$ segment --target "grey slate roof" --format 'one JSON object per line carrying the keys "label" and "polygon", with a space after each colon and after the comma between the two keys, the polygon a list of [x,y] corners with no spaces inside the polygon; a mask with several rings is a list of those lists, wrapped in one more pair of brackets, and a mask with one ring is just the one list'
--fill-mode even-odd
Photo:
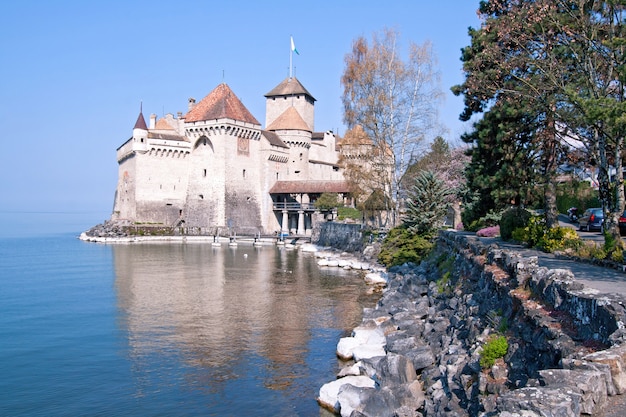
{"label": "grey slate roof", "polygon": [[308,95],[313,101],[317,101],[306,89],[300,82],[297,78],[293,77],[287,77],[277,86],[265,95],[265,97],[282,96],[290,96],[294,95],[303,94]]}
{"label": "grey slate roof", "polygon": [[275,146],[285,148],[289,148],[280,138],[278,135],[274,132],[263,130],[262,132],[263,136],[267,139],[272,146]]}

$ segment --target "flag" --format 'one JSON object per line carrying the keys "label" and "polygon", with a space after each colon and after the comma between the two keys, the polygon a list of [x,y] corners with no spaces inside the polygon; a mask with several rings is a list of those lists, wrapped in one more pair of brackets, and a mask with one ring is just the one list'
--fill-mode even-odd
{"label": "flag", "polygon": [[292,36],[291,38],[291,48],[292,52],[294,52],[299,55],[299,53],[295,46],[295,44]]}

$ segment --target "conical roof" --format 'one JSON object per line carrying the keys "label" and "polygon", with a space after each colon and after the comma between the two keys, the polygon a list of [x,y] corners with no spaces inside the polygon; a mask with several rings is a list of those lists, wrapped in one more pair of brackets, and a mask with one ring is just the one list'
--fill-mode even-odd
{"label": "conical roof", "polygon": [[141,111],[140,111],[139,115],[133,129],[137,129],[148,130],[147,125],[145,121],[145,119]]}
{"label": "conical roof", "polygon": [[265,95],[265,97],[284,96],[288,96],[302,94],[308,95],[314,102],[315,99],[304,87],[297,78],[293,77],[288,77],[284,80],[277,86]]}
{"label": "conical roof", "polygon": [[227,84],[223,83],[218,86],[198,103],[185,115],[185,122],[194,122],[226,118],[258,125],[260,124],[232,91]]}
{"label": "conical roof", "polygon": [[287,109],[265,129],[269,131],[284,130],[301,130],[311,132],[312,130],[308,125],[303,119],[296,109],[292,106]]}

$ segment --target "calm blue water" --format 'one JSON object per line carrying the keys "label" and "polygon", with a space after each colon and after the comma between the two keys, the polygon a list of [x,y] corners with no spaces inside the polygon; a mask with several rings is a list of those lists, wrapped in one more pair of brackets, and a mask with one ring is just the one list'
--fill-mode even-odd
{"label": "calm blue water", "polygon": [[248,246],[214,248],[206,244],[167,244],[103,245],[78,241],[73,234],[40,238],[0,239],[0,416],[325,416],[315,401],[320,386],[332,379],[339,366],[334,353],[338,340],[360,322],[363,306],[373,306],[376,299],[363,295],[366,289],[359,274],[335,269],[319,270],[312,255],[271,247],[255,248]]}

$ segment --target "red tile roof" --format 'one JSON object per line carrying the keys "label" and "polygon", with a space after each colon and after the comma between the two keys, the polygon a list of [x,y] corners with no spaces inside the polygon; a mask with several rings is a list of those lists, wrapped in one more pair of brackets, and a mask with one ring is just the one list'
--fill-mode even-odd
{"label": "red tile roof", "polygon": [[347,182],[343,181],[279,181],[269,190],[270,194],[306,193],[322,193],[326,192],[333,193],[348,193],[350,189],[349,188]]}
{"label": "red tile roof", "polygon": [[227,84],[223,83],[218,86],[198,103],[185,115],[185,122],[191,122],[202,121],[226,118],[258,125],[260,124],[232,91]]}
{"label": "red tile roof", "polygon": [[292,106],[286,110],[265,129],[269,131],[282,130],[301,130],[311,132],[312,130],[308,125],[303,119],[296,109]]}
{"label": "red tile roof", "polygon": [[160,120],[159,118],[155,125],[155,130],[174,130],[174,128],[167,122],[165,118],[161,118]]}

